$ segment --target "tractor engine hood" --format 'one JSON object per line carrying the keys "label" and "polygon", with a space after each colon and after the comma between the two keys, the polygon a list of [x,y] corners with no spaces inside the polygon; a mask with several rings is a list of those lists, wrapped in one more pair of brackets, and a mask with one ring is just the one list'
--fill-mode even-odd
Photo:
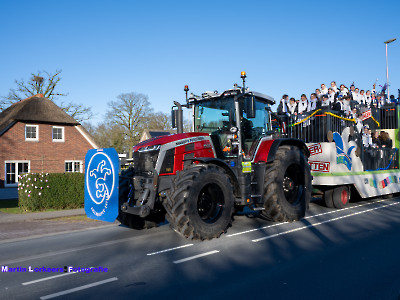
{"label": "tractor engine hood", "polygon": [[189,139],[186,141],[182,141],[185,143],[191,143],[190,139],[194,139],[193,142],[196,142],[195,138],[198,137],[207,137],[210,135],[206,133],[194,132],[188,132],[190,133],[171,134],[173,135],[162,136],[149,139],[140,143],[133,147],[133,152],[137,151],[142,148],[147,147],[162,145],[177,141]]}

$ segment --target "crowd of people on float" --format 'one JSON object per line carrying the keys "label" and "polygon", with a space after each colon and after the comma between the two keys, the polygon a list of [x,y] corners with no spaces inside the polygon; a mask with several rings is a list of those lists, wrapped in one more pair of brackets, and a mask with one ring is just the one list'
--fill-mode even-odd
{"label": "crowd of people on float", "polygon": [[[318,109],[328,109],[338,111],[342,116],[356,120],[356,126],[360,134],[362,134],[363,143],[365,147],[392,147],[392,142],[387,132],[383,131],[371,131],[367,125],[363,125],[361,109],[376,108],[380,108],[392,103],[396,104],[400,104],[400,95],[397,100],[392,94],[389,98],[384,94],[385,87],[381,93],[376,92],[375,87],[371,90],[361,90],[353,84],[348,89],[343,83],[338,87],[335,81],[331,81],[329,89],[325,84],[321,84],[320,88],[318,88],[307,98],[307,94],[302,94],[299,101],[285,93],[281,98],[277,111],[278,115],[284,116],[296,121],[300,120],[314,111]],[[310,124],[306,123],[302,126]]]}
{"label": "crowd of people on float", "polygon": [[380,108],[391,103],[398,103],[400,99],[396,99],[392,94],[389,99],[384,93],[377,93],[375,89],[369,90],[361,90],[353,84],[348,88],[343,84],[337,87],[336,82],[332,81],[329,88],[323,83],[320,88],[315,89],[308,99],[306,94],[302,94],[299,101],[292,97],[291,99],[287,94],[283,95],[277,110],[278,114],[295,115],[313,111],[320,108],[328,108],[333,110],[342,111],[345,115],[350,116],[353,112],[354,107],[358,111],[361,107]]}

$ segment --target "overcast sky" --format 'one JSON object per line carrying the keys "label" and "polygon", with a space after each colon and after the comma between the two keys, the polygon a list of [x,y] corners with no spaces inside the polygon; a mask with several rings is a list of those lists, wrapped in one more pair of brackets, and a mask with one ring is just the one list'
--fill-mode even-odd
{"label": "overcast sky", "polygon": [[328,84],[333,80],[348,86],[353,82],[362,89],[371,89],[376,79],[382,86],[386,81],[385,41],[394,37],[398,40],[389,45],[389,76],[391,93],[396,95],[400,85],[400,0],[367,1],[215,1],[74,1],[1,1],[0,8],[0,95],[6,96],[10,88],[15,87],[14,79],[30,79],[30,73],[42,70],[53,72],[57,69],[63,69],[59,91],[70,93],[63,100],[92,106],[96,116],[92,122],[97,123],[103,119],[109,101],[114,100],[119,93],[134,92],[147,94],[155,111],[169,112],[174,100],[184,101],[184,85],[188,84],[191,92],[198,94],[208,90],[222,91],[231,88],[235,82],[240,83],[240,71],[247,71],[247,85],[252,89],[272,96],[278,101],[284,92],[298,99],[302,93],[309,94],[322,83]]}

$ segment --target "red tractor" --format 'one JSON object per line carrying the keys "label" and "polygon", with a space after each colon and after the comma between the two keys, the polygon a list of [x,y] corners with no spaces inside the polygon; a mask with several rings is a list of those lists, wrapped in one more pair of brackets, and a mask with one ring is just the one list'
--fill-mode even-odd
{"label": "red tractor", "polygon": [[[279,137],[271,128],[271,106],[276,102],[269,96],[245,89],[246,74],[242,71],[243,87],[236,86],[222,93],[214,92],[203,93],[201,97],[192,95],[186,99],[186,104],[182,105],[176,102],[172,115],[178,134],[154,138],[143,142],[133,147],[133,157],[134,167],[122,172],[120,178],[119,200],[120,204],[118,219],[122,224],[134,228],[146,228],[155,226],[167,219],[174,230],[189,239],[203,240],[217,238],[231,226],[234,213],[247,206],[252,210],[258,210],[264,218],[278,222],[299,220],[304,216],[311,197],[311,176],[308,162],[309,152],[307,146],[300,140]],[[183,133],[182,106],[193,110],[193,132]],[[185,87],[186,95],[189,88]]]}

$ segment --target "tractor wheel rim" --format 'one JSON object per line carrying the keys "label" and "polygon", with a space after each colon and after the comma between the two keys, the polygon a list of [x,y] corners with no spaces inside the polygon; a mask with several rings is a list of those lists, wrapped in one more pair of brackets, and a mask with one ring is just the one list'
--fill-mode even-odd
{"label": "tractor wheel rim", "polygon": [[343,189],[341,193],[341,201],[343,204],[347,204],[348,200],[348,193],[346,189]]}
{"label": "tractor wheel rim", "polygon": [[197,212],[202,221],[206,223],[215,223],[219,219],[222,214],[224,210],[225,202],[225,198],[222,190],[220,186],[214,183],[210,183],[205,185],[200,191],[197,203]]}
{"label": "tractor wheel rim", "polygon": [[304,174],[303,170],[300,165],[296,164],[291,164],[286,170],[283,180],[282,184],[284,193],[286,199],[290,204],[295,205],[299,202],[303,193],[304,187]]}

